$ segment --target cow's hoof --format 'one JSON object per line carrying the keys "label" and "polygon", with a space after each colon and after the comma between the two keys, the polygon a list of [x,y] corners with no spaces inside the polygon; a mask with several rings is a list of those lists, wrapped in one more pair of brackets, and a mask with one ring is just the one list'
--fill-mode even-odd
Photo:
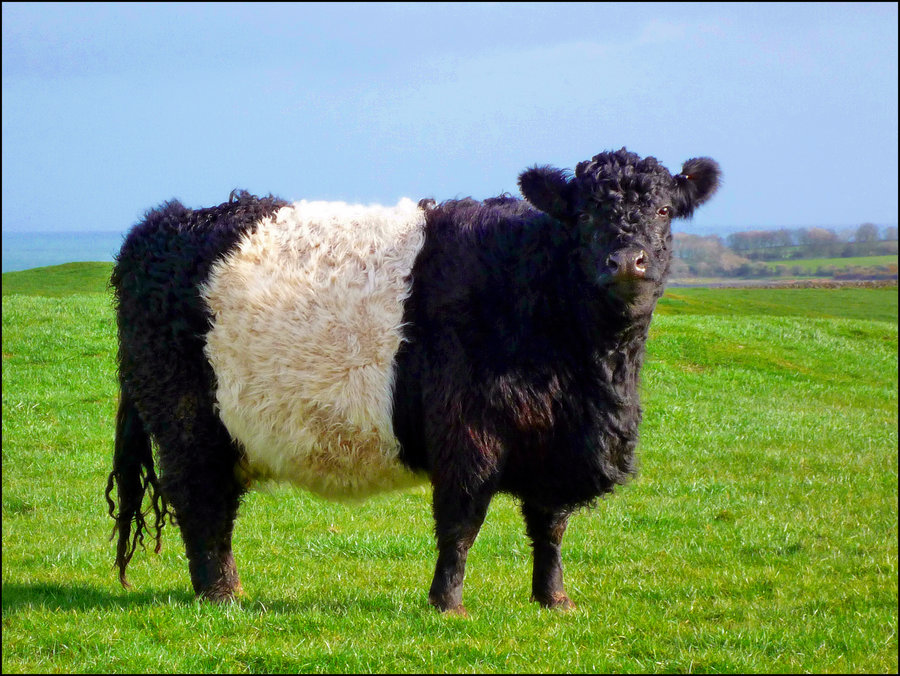
{"label": "cow's hoof", "polygon": [[223,604],[236,602],[239,598],[245,596],[242,586],[239,581],[236,585],[232,586],[228,585],[216,586],[197,594],[197,598],[202,602],[218,604]]}
{"label": "cow's hoof", "polygon": [[440,611],[445,615],[462,617],[467,619],[469,616],[468,612],[462,604],[457,605],[458,606]]}
{"label": "cow's hoof", "polygon": [[452,615],[467,618],[470,616],[464,606],[460,603],[454,606],[444,606],[441,604],[429,599],[429,603],[443,614],[446,615]]}
{"label": "cow's hoof", "polygon": [[531,600],[539,603],[542,607],[555,610],[566,611],[570,611],[576,609],[575,605],[564,592],[556,592],[548,598],[538,598],[532,595]]}
{"label": "cow's hoof", "polygon": [[237,595],[233,593],[223,593],[207,592],[197,596],[198,600],[203,603],[209,603],[219,605],[233,603],[237,602]]}

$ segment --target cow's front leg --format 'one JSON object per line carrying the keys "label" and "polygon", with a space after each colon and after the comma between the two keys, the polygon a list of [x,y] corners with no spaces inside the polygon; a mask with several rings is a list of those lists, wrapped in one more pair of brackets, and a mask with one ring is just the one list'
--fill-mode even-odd
{"label": "cow's front leg", "polygon": [[467,612],[462,604],[462,594],[467,554],[475,540],[483,522],[493,493],[486,489],[471,494],[459,487],[434,484],[433,509],[438,550],[438,557],[433,580],[429,594],[429,602],[443,612],[450,612],[466,616]]}
{"label": "cow's front leg", "polygon": [[533,555],[532,599],[544,607],[568,610],[575,607],[564,590],[561,557],[561,544],[571,511],[565,510],[546,510],[526,501],[522,505],[522,512],[525,520],[527,533],[532,541]]}

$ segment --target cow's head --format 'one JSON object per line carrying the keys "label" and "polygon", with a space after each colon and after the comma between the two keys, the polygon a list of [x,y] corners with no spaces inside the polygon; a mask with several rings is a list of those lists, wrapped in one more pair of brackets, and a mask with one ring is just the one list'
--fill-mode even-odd
{"label": "cow's head", "polygon": [[546,166],[529,169],[519,176],[519,185],[523,195],[533,206],[574,229],[578,239],[576,259],[587,277],[633,316],[652,312],[657,299],[662,295],[671,262],[672,236],[670,225],[672,219],[690,217],[695,209],[713,195],[719,185],[720,170],[714,159],[694,158],[684,163],[681,173],[674,176],[653,157],[642,158],[623,148],[619,151],[602,153],[577,165],[574,176],[565,171]]}

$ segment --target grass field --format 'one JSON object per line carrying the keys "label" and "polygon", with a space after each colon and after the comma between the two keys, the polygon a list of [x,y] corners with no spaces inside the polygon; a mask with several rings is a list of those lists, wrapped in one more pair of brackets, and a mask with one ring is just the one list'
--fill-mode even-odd
{"label": "grass field", "polygon": [[235,552],[247,596],[234,606],[214,607],[194,602],[178,532],[167,526],[162,553],[138,552],[128,571],[134,590],[121,589],[112,566],[114,551],[103,492],[110,463],[115,405],[114,320],[105,286],[110,264],[64,266],[3,275],[2,672],[736,672],[897,672],[898,663],[897,289],[671,289],[654,320],[643,379],[645,415],[640,447],[641,475],[594,510],[573,516],[563,551],[568,592],[579,608],[570,613],[549,612],[529,603],[530,552],[513,499],[498,496],[468,560],[465,597],[470,619],[439,616],[425,602],[435,559],[427,488],[384,495],[355,506],[332,504],[280,485],[249,493],[235,531]]}
{"label": "grass field", "polygon": [[843,257],[808,259],[791,259],[775,261],[760,261],[774,270],[776,266],[785,266],[789,268],[798,267],[802,268],[810,274],[814,274],[820,267],[834,267],[839,269],[850,267],[870,267],[892,265],[896,266],[898,262],[898,254],[855,257]]}

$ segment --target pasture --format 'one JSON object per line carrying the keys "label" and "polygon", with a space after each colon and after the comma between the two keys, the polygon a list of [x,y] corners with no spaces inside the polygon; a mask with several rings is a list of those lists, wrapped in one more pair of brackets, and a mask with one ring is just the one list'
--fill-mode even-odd
{"label": "pasture", "polygon": [[129,568],[130,592],[118,586],[103,490],[110,467],[116,398],[114,317],[105,283],[111,264],[73,264],[3,275],[2,672],[692,672],[896,672],[898,668],[898,431],[897,289],[671,289],[662,300],[651,328],[643,380],[644,421],[639,448],[641,476],[590,511],[572,516],[563,551],[567,588],[578,609],[570,613],[548,612],[529,602],[530,552],[516,503],[499,495],[469,556],[466,579],[467,619],[439,615],[426,602],[435,556],[428,488],[385,494],[358,505],[333,504],[284,486],[268,485],[247,495],[235,530],[234,547],[246,594],[239,604],[219,607],[195,602],[177,529],[165,527],[161,554],[139,550]]}
{"label": "pasture", "polygon": [[777,266],[784,266],[790,269],[799,268],[803,270],[803,274],[814,275],[821,267],[833,267],[838,269],[851,268],[866,268],[880,266],[896,266],[898,262],[898,254],[846,257],[819,258],[809,259],[787,259],[772,261],[760,261],[774,271]]}
{"label": "pasture", "polygon": [[786,259],[775,261],[760,261],[771,267],[777,265],[798,266],[813,272],[820,267],[824,266],[845,267],[849,266],[858,267],[868,267],[884,265],[897,265],[898,259],[897,254],[847,257],[815,258],[805,259]]}

